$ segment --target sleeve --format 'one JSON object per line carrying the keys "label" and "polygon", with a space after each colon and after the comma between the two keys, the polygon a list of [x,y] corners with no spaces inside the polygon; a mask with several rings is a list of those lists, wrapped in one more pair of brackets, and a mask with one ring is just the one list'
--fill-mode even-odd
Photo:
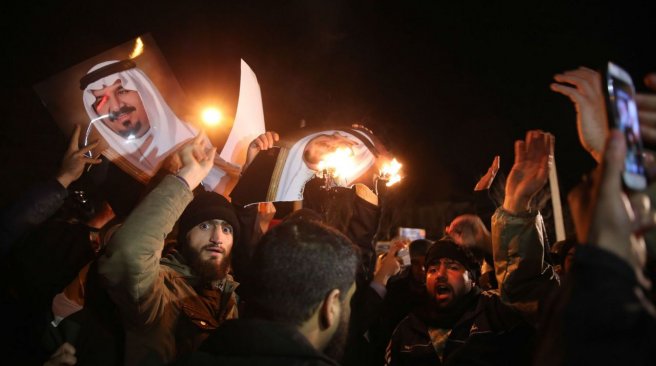
{"label": "sleeve", "polygon": [[54,178],[53,178],[33,187],[19,200],[5,210],[0,214],[0,256],[5,256],[10,250],[12,245],[22,235],[30,229],[39,225],[49,218],[62,207],[64,201],[68,195],[68,191]]}
{"label": "sleeve", "polygon": [[554,289],[559,285],[559,280],[552,266],[545,262],[545,251],[542,220],[542,216],[538,213],[534,214],[529,213],[517,215],[513,215],[499,207],[492,218],[492,237],[494,264],[497,280],[503,301],[512,305],[524,313],[536,315],[538,306],[548,295]]}
{"label": "sleeve", "polygon": [[114,234],[103,255],[99,258],[98,271],[110,296],[127,319],[138,325],[145,325],[153,321],[164,311],[169,298],[163,275],[159,262],[164,245],[164,240],[185,208],[193,197],[191,191],[180,181],[173,176],[167,176],[154,190],[150,192],[128,217],[120,229]]}
{"label": "sleeve", "polygon": [[621,364],[642,365],[652,364],[656,358],[656,350],[653,346],[656,341],[656,310],[648,295],[648,289],[644,288],[637,278],[635,270],[619,257],[611,253],[591,245],[582,245],[577,247],[572,268],[548,309],[535,359],[537,365],[545,365],[566,364],[570,365],[587,364]]}

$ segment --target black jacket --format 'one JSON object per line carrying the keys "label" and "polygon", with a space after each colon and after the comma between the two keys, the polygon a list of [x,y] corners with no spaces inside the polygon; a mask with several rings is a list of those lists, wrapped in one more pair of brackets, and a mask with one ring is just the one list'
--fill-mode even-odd
{"label": "black jacket", "polygon": [[255,365],[259,366],[274,365],[337,365],[337,363],[313,347],[302,334],[292,326],[280,323],[254,319],[237,319],[227,321],[218,328],[205,342],[198,351],[179,360],[175,365]]}
{"label": "black jacket", "polygon": [[529,364],[535,338],[534,327],[515,309],[501,301],[500,297],[491,292],[481,292],[454,325],[446,342],[441,363],[430,339],[426,322],[413,312],[399,324],[393,335],[388,348],[386,363],[390,365],[497,365],[524,365]]}

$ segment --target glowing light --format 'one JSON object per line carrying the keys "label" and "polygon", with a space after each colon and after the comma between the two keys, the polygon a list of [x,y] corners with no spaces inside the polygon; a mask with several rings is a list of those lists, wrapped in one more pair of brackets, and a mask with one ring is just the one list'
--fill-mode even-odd
{"label": "glowing light", "polygon": [[132,52],[129,56],[130,59],[133,59],[137,57],[143,53],[143,49],[144,47],[143,42],[140,37],[138,37],[135,42],[135,45]]}
{"label": "glowing light", "polygon": [[208,126],[214,126],[220,123],[222,119],[222,114],[217,108],[213,107],[208,107],[203,110],[202,115],[202,119],[204,123]]}
{"label": "glowing light", "polygon": [[319,162],[318,167],[320,171],[326,170],[334,177],[347,179],[353,175],[356,171],[356,165],[353,151],[349,148],[339,148],[332,153],[323,156],[323,159]]}
{"label": "glowing light", "polygon": [[391,186],[401,180],[400,171],[402,165],[394,158],[391,162],[384,164],[380,171],[380,175],[381,179],[387,180],[386,186]]}

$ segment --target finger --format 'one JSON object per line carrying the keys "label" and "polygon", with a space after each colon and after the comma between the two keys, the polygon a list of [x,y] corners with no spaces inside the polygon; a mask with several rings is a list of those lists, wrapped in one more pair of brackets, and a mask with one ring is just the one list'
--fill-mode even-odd
{"label": "finger", "polygon": [[591,79],[594,78],[601,78],[601,73],[600,73],[597,71],[584,66],[580,66],[578,70],[579,70],[583,73],[587,74]]}
{"label": "finger", "polygon": [[577,89],[560,84],[553,83],[549,85],[551,90],[557,92],[566,96],[573,102],[577,104],[584,102],[584,97]]}
{"label": "finger", "polygon": [[638,108],[641,109],[651,111],[656,110],[656,95],[652,94],[646,94],[640,93],[636,95],[635,100]]}
{"label": "finger", "polygon": [[641,125],[640,130],[643,141],[654,144],[656,144],[656,127],[653,127]]}
{"label": "finger", "polygon": [[656,126],[656,111],[652,112],[653,111],[639,111],[638,113],[638,117],[640,124],[642,124],[650,126]]}
{"label": "finger", "polygon": [[266,139],[266,148],[273,146],[274,142],[273,136],[271,132],[267,132],[265,135]]}
{"label": "finger", "polygon": [[81,160],[86,164],[89,164],[96,165],[102,162],[102,160],[101,159],[97,159],[85,157]]}
{"label": "finger", "polygon": [[99,141],[96,141],[78,150],[78,153],[85,154],[97,147],[99,143]]}
{"label": "finger", "polygon": [[214,148],[210,149],[206,156],[206,158],[204,162],[206,164],[213,164],[217,149],[216,147],[212,147]]}
{"label": "finger", "polygon": [[515,140],[515,164],[517,164],[524,161],[525,159],[525,142],[521,140],[517,140],[516,142]]}
{"label": "finger", "polygon": [[602,91],[598,88],[595,88],[595,82],[589,78],[586,74],[578,71],[573,71],[561,76],[556,80],[562,83],[568,83],[573,85],[585,96],[593,96],[598,94]]}
{"label": "finger", "polygon": [[275,142],[279,141],[279,134],[276,132],[272,131],[272,133],[274,141]]}
{"label": "finger", "polygon": [[256,147],[257,145],[258,150],[264,150],[265,148],[266,143],[265,142],[266,138],[264,135],[260,135],[255,141]]}
{"label": "finger", "polygon": [[74,346],[67,342],[64,342],[60,347],[60,349],[66,353],[71,354],[75,354],[76,352]]}
{"label": "finger", "polygon": [[492,165],[492,169],[494,174],[496,174],[500,168],[500,157],[498,154],[494,159]]}
{"label": "finger", "polygon": [[68,150],[71,151],[75,151],[77,150],[79,145],[80,125],[76,124],[74,128],[73,133],[70,140]]}
{"label": "finger", "polygon": [[204,131],[202,129],[195,137],[192,142],[193,145],[203,145],[206,136]]}

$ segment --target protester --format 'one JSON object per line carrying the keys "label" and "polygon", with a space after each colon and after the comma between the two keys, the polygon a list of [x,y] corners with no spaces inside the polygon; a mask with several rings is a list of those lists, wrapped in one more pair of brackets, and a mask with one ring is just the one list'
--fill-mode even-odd
{"label": "protester", "polygon": [[528,212],[531,198],[546,184],[548,168],[548,155],[552,141],[551,135],[538,131],[529,131],[525,140],[515,142],[515,162],[507,178],[504,202],[494,215],[492,227],[492,241],[496,274],[500,285],[500,292],[482,292],[476,284],[480,271],[480,264],[468,248],[447,239],[436,242],[426,255],[426,288],[428,295],[425,307],[412,313],[399,324],[391,339],[386,357],[386,365],[483,364],[500,365],[529,363],[534,335],[538,304],[558,282],[552,268],[544,262],[544,248],[540,237],[539,212]]}
{"label": "protester", "polygon": [[[170,363],[177,357],[193,350],[222,322],[237,316],[234,290],[237,285],[228,274],[232,246],[238,241],[240,228],[234,209],[224,197],[212,192],[204,192],[194,198],[192,192],[212,167],[216,148],[207,149],[203,134],[199,135],[181,150],[180,155],[183,166],[177,174],[168,176],[142,201],[112,238],[99,262],[98,270],[112,299],[120,310],[126,333],[125,364]],[[161,258],[164,240],[179,217],[178,234],[179,250]]]}
{"label": "protester", "polygon": [[197,352],[179,364],[188,365],[337,365],[336,360],[329,355],[339,358],[345,341],[350,311],[350,301],[355,289],[355,275],[358,259],[357,250],[346,237],[335,230],[312,220],[289,220],[275,227],[264,236],[255,251],[253,261],[247,311],[243,318],[226,321],[203,343],[202,352]]}

